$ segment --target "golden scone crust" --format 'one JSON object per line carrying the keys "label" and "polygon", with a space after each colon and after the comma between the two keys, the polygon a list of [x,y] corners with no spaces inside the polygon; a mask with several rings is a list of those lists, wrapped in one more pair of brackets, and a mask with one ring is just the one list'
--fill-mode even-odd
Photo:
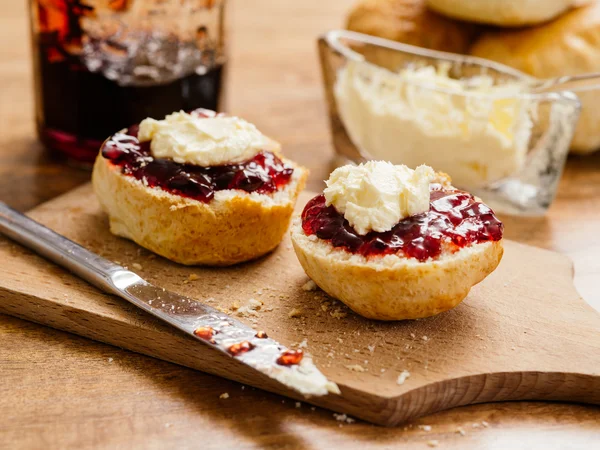
{"label": "golden scone crust", "polygon": [[[600,1],[569,12],[553,22],[533,28],[514,31],[496,31],[483,34],[472,47],[471,54],[500,62],[539,78],[546,78],[587,73],[600,71]],[[582,110],[570,150],[575,153],[588,153],[600,148],[600,92],[596,91],[577,92],[582,104]]]}
{"label": "golden scone crust", "polygon": [[305,235],[298,219],[292,226],[292,240],[295,251],[302,267],[318,286],[331,296],[340,300],[357,313],[367,318],[387,321],[423,318],[435,315],[455,307],[466,297],[472,286],[480,282],[496,268],[500,261],[503,253],[502,241],[482,243],[463,248],[455,253],[442,255],[438,260],[420,262],[415,259],[389,255],[379,258],[366,258],[333,247],[329,242]]}
{"label": "golden scone crust", "polygon": [[230,190],[216,192],[213,200],[207,203],[174,195],[157,188],[150,188],[132,177],[120,174],[120,169],[99,154],[93,169],[92,181],[95,193],[103,209],[108,213],[111,233],[130,239],[153,252],[178,263],[189,265],[227,266],[257,258],[273,250],[281,241],[288,227],[297,196],[303,187],[307,176],[307,170],[295,165],[293,178],[286,187],[271,195],[251,194]]}
{"label": "golden scone crust", "polygon": [[426,8],[425,0],[361,0],[354,7],[348,15],[346,28],[350,30],[425,48],[458,53],[466,53],[471,45],[477,29],[473,25],[457,22],[435,13]]}
{"label": "golden scone crust", "polygon": [[459,0],[427,0],[427,4],[432,10],[452,18],[478,23],[509,27],[539,24],[557,17],[572,8],[589,2],[591,0]]}

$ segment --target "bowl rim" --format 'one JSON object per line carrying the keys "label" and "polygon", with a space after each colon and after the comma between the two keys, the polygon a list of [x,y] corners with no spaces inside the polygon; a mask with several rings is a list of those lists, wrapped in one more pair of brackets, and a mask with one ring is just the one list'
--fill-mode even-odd
{"label": "bowl rim", "polygon": [[[498,62],[479,57],[427,49],[411,45],[348,30],[337,29],[327,31],[320,36],[319,40],[348,60],[366,63],[394,73],[388,69],[365,60],[364,56],[356,52],[343,43],[341,39],[353,40],[403,53],[434,59],[445,62],[474,65],[493,70],[512,77],[517,81],[523,82],[525,86],[539,82],[540,79]],[[458,90],[446,87],[434,86],[430,83],[421,83],[406,79],[406,83],[423,88],[456,96],[491,99],[505,99],[510,98],[531,100],[539,102],[547,101],[568,104],[577,108],[581,108],[581,103],[578,97],[573,91],[569,90],[546,92],[524,92],[508,94],[504,93],[485,93],[473,91]]]}

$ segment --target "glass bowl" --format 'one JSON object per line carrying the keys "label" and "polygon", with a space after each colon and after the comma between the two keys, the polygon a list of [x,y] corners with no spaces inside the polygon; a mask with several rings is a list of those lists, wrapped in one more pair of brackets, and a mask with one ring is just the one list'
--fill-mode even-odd
{"label": "glass bowl", "polygon": [[553,201],[579,115],[580,103],[576,95],[569,91],[537,93],[530,88],[540,81],[506,66],[483,59],[429,50],[344,30],[333,30],[319,38],[319,50],[334,145],[339,163],[360,162],[371,159],[380,159],[413,167],[426,164],[451,176],[455,187],[467,190],[480,197],[498,212],[520,215],[543,215]]}

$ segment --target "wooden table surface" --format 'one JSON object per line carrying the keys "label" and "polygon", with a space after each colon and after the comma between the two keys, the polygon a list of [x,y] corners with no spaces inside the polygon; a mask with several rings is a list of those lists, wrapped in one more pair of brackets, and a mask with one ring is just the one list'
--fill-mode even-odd
{"label": "wooden table surface", "polygon": [[[167,363],[13,318],[0,315],[0,448],[287,448],[426,448],[436,439],[440,448],[540,448],[555,449],[596,447],[600,442],[600,408],[594,406],[532,402],[475,405],[442,412],[409,425],[407,429],[385,429],[364,423],[339,424],[328,411],[295,406],[292,401]],[[288,155],[312,169],[309,188],[318,189],[327,173],[332,152],[316,57],[315,38],[319,32],[340,26],[343,15],[353,0],[251,0],[234,0],[231,19],[232,36],[229,110],[255,122],[264,132],[281,140]],[[25,1],[2,1],[0,11],[0,199],[23,211],[85,182],[90,174],[69,168],[48,158],[34,136],[32,85]],[[508,238],[566,253],[575,260],[576,286],[587,301],[600,311],[600,152],[592,157],[570,158],[556,201],[547,217],[540,219],[506,219]],[[228,391],[228,400],[218,397]]]}

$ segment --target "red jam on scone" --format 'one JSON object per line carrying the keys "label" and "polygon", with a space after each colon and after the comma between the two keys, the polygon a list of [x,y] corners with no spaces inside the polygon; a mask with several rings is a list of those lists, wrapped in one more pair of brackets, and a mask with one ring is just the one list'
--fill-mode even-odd
{"label": "red jam on scone", "polygon": [[[142,181],[150,187],[157,187],[172,194],[190,198],[208,203],[214,196],[215,191],[234,189],[263,194],[273,193],[286,185],[291,179],[294,169],[291,165],[284,163],[275,153],[264,150],[244,162],[207,167],[190,164],[179,163],[172,160],[153,157],[150,147],[151,141],[140,142],[138,138],[138,125],[114,135],[103,144],[102,156],[121,168],[122,173]],[[205,109],[192,112],[197,117],[210,118]]]}
{"label": "red jam on scone", "polygon": [[324,195],[317,196],[307,203],[302,214],[302,227],[306,235],[315,235],[320,239],[330,242],[333,247],[340,247],[352,253],[356,253],[366,256],[385,255],[398,253],[424,261],[430,258],[436,258],[444,251],[458,250],[469,245],[502,239],[503,225],[488,206],[479,201],[469,193],[435,183],[430,185],[430,207],[429,211],[406,218],[397,223],[390,231],[382,232],[372,231],[365,235],[358,234],[340,212],[332,205],[327,206]]}

